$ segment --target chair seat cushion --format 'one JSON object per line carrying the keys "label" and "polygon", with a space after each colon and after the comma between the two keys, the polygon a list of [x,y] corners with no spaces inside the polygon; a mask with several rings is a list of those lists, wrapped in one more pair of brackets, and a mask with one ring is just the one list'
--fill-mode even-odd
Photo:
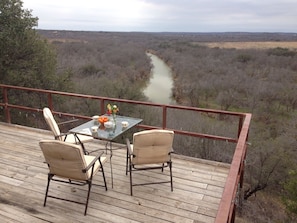
{"label": "chair seat cushion", "polygon": [[[92,162],[95,157],[93,156],[88,155],[84,155],[85,161],[87,166]],[[93,177],[95,175],[97,171],[99,171],[100,166],[98,161],[96,161],[93,173]],[[100,162],[101,160],[102,166],[107,160],[107,158],[105,157],[100,157]],[[91,167],[88,172],[88,177],[90,177],[92,169]]]}

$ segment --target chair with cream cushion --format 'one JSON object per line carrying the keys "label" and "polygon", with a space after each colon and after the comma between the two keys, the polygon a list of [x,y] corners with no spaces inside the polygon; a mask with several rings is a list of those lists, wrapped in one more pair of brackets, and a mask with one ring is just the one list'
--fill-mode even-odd
{"label": "chair with cream cushion", "polygon": [[43,114],[44,118],[50,129],[53,133],[56,140],[64,141],[69,143],[76,144],[80,144],[82,147],[85,154],[89,153],[85,150],[84,143],[89,142],[93,140],[93,137],[83,135],[79,135],[70,133],[61,133],[58,125],[55,120],[51,111],[49,108],[45,107],[43,110]]}
{"label": "chair with cream cushion", "polygon": [[[133,195],[132,188],[134,186],[151,184],[164,183],[171,183],[171,191],[173,191],[172,172],[172,167],[171,154],[173,151],[172,147],[173,143],[174,136],[174,132],[169,130],[159,130],[147,130],[139,132],[133,134],[133,144],[130,144],[129,138],[126,140],[127,146],[126,174],[126,176],[129,171],[130,177],[130,194]],[[162,169],[162,173],[164,168],[165,167],[169,167],[170,175],[170,181],[154,182],[149,182],[143,183],[133,184],[132,179],[132,172],[135,171],[157,169]]]}
{"label": "chair with cream cushion", "polygon": [[[84,214],[86,215],[92,183],[93,178],[95,174],[99,171],[103,172],[102,173],[104,184],[97,186],[103,186],[107,190],[106,180],[104,174],[103,165],[106,161],[106,157],[102,156],[103,152],[97,154],[97,156],[85,155],[82,149],[79,145],[72,144],[57,140],[41,140],[39,144],[43,153],[44,157],[49,169],[47,186],[44,201],[44,206],[46,206],[46,202],[48,197],[57,199],[81,204],[85,204],[85,209]],[[73,199],[63,198],[55,196],[49,195],[49,187],[51,181],[57,181],[62,183],[66,183],[79,186],[88,185],[87,199],[85,203],[76,201]],[[61,192],[57,193],[51,192],[53,194],[60,194]],[[66,197],[70,195],[65,196]]]}

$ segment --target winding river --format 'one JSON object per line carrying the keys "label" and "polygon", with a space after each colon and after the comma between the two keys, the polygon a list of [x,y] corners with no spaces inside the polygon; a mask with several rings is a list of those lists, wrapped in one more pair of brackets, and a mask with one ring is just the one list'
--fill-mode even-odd
{"label": "winding river", "polygon": [[172,77],[172,72],[170,68],[165,62],[155,55],[147,52],[147,56],[150,57],[153,66],[151,70],[151,78],[147,88],[144,89],[144,93],[148,98],[151,102],[155,103],[166,104],[174,104],[175,102],[171,99],[172,93],[173,82]]}

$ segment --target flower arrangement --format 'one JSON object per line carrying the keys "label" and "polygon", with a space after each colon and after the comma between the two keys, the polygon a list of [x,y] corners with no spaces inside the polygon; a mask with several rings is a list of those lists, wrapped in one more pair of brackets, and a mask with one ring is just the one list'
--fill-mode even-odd
{"label": "flower arrangement", "polygon": [[109,104],[107,106],[107,114],[112,115],[113,115],[114,118],[117,113],[118,111],[119,113],[119,109],[117,105],[113,105]]}
{"label": "flower arrangement", "polygon": [[107,107],[107,114],[110,114],[115,115],[119,110],[120,109],[116,106],[118,105],[114,105],[108,104]]}

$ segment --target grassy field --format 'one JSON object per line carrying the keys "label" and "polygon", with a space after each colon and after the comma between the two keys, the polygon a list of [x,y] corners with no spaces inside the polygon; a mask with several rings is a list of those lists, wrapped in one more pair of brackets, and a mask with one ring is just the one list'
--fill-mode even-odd
{"label": "grassy field", "polygon": [[260,42],[214,42],[206,43],[202,44],[205,45],[211,48],[219,47],[220,48],[226,48],[245,49],[249,49],[253,48],[256,49],[261,49],[276,48],[278,47],[292,49],[297,49],[297,42],[287,41],[282,41],[278,42],[274,41],[262,41]]}

